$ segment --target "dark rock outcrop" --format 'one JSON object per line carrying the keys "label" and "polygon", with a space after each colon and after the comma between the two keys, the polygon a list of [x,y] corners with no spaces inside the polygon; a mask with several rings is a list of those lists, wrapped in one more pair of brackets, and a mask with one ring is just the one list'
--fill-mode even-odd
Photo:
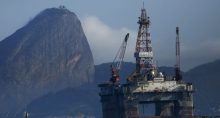
{"label": "dark rock outcrop", "polygon": [[9,113],[14,114],[25,107],[29,103],[33,100],[50,92],[57,92],[66,88],[72,88],[81,86],[83,84],[91,82],[94,70],[92,54],[80,22],[75,14],[64,8],[51,8],[43,11],[26,25],[18,30],[10,36],[0,42],[0,114]]}

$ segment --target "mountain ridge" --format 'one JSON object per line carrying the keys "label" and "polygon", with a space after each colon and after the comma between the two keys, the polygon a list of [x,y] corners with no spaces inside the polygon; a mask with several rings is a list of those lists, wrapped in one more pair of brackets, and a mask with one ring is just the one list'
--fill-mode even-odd
{"label": "mountain ridge", "polygon": [[25,26],[17,30],[17,31],[0,42],[0,102],[2,103],[0,107],[0,113],[14,112],[14,113],[18,112],[33,100],[50,92],[56,92],[66,88],[71,88],[78,87],[86,83],[93,82],[94,64],[91,51],[80,22],[76,15],[68,10],[63,8],[48,8],[40,13]]}
{"label": "mountain ridge", "polygon": [[187,81],[192,82],[196,90],[195,93],[194,98],[195,96],[195,101],[194,99],[196,110],[196,114],[201,114],[205,115],[209,114],[214,115],[220,115],[220,101],[219,103],[220,95],[216,93],[218,93],[220,88],[219,84],[220,82],[219,71],[220,73],[220,59],[217,59],[217,60],[203,64],[202,64],[191,69],[187,72],[186,72],[184,76]]}

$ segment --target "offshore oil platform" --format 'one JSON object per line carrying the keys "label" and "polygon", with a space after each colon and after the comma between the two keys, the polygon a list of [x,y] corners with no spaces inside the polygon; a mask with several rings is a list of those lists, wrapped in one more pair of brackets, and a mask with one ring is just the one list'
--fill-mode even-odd
{"label": "offshore oil platform", "polygon": [[[144,8],[141,9],[141,14],[138,21],[139,27],[136,43],[135,51],[134,56],[136,59],[136,68],[134,73],[127,77],[127,81],[123,84],[120,83],[120,76],[119,74],[121,66],[122,65],[127,43],[129,34],[126,35],[120,48],[111,66],[112,76],[109,82],[102,83],[98,85],[100,89],[100,93],[99,94],[101,98],[103,118],[167,118],[198,118],[203,117],[205,118],[210,117],[200,116],[194,116],[193,96],[194,90],[192,83],[188,83],[183,81],[180,69],[180,50],[179,27],[176,28],[176,54],[175,77],[171,78],[166,77],[163,73],[159,71],[154,62],[153,57],[153,52],[152,48],[150,32],[149,33],[150,20]],[[151,116],[142,113],[149,109],[140,108],[142,106],[149,105],[154,104],[154,114]]]}

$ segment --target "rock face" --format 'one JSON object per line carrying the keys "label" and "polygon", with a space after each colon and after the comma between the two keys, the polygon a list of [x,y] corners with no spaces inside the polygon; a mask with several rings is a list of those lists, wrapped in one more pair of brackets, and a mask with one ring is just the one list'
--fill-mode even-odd
{"label": "rock face", "polygon": [[60,90],[67,88],[72,88],[77,87],[85,83],[91,82],[94,70],[92,54],[80,22],[75,14],[64,8],[51,8],[43,11],[39,14],[25,26],[18,30],[13,34],[0,42],[0,114],[9,113],[14,113],[18,112],[34,99],[51,92],[57,92]]}

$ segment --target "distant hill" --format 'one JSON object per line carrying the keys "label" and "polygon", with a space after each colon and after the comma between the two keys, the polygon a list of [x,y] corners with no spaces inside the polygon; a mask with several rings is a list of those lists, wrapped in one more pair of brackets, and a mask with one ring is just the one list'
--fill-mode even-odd
{"label": "distant hill", "polygon": [[82,28],[79,20],[75,14],[64,8],[50,8],[43,11],[23,27],[17,30],[17,31],[0,42],[0,116],[1,118],[6,117],[16,117],[18,112],[25,108],[32,101],[49,93],[55,93],[67,88],[76,88],[82,85],[90,83],[93,81],[94,67],[92,55],[90,48]]}
{"label": "distant hill", "polygon": [[90,84],[89,83],[76,88],[67,88],[58,92],[54,93],[50,93],[31,102],[26,108],[26,109],[30,114],[30,118],[46,118],[51,117],[62,118],[66,118],[69,116],[80,117],[84,116],[85,117],[94,117],[101,118],[101,105],[98,94],[98,90],[96,85]]}
{"label": "distant hill", "polygon": [[[109,80],[111,76],[111,71],[110,67],[111,63],[105,63],[95,66],[95,78],[94,80],[96,84],[98,84],[105,81],[109,81]],[[135,63],[129,62],[124,62],[121,69],[120,73],[121,83],[122,83],[126,82],[126,78],[130,75],[135,71]],[[170,67],[163,66],[158,68],[159,70],[160,71],[169,76],[174,76],[174,68]]]}
{"label": "distant hill", "polygon": [[[95,78],[94,80],[95,84],[99,84],[106,81],[110,81],[109,80],[111,77],[111,63],[102,63],[104,64],[96,65],[95,68]],[[126,81],[126,77],[127,77],[133,72],[135,68],[135,64],[130,62],[127,62],[123,63],[120,73],[121,79],[121,80],[119,81],[124,82]]]}
{"label": "distant hill", "polygon": [[220,60],[216,60],[216,61],[204,64],[203,64],[192,69],[185,73],[184,78],[185,76],[185,79],[193,83],[196,89],[195,96],[195,112],[198,114],[205,114],[220,115],[220,96],[219,92],[220,88]]}

